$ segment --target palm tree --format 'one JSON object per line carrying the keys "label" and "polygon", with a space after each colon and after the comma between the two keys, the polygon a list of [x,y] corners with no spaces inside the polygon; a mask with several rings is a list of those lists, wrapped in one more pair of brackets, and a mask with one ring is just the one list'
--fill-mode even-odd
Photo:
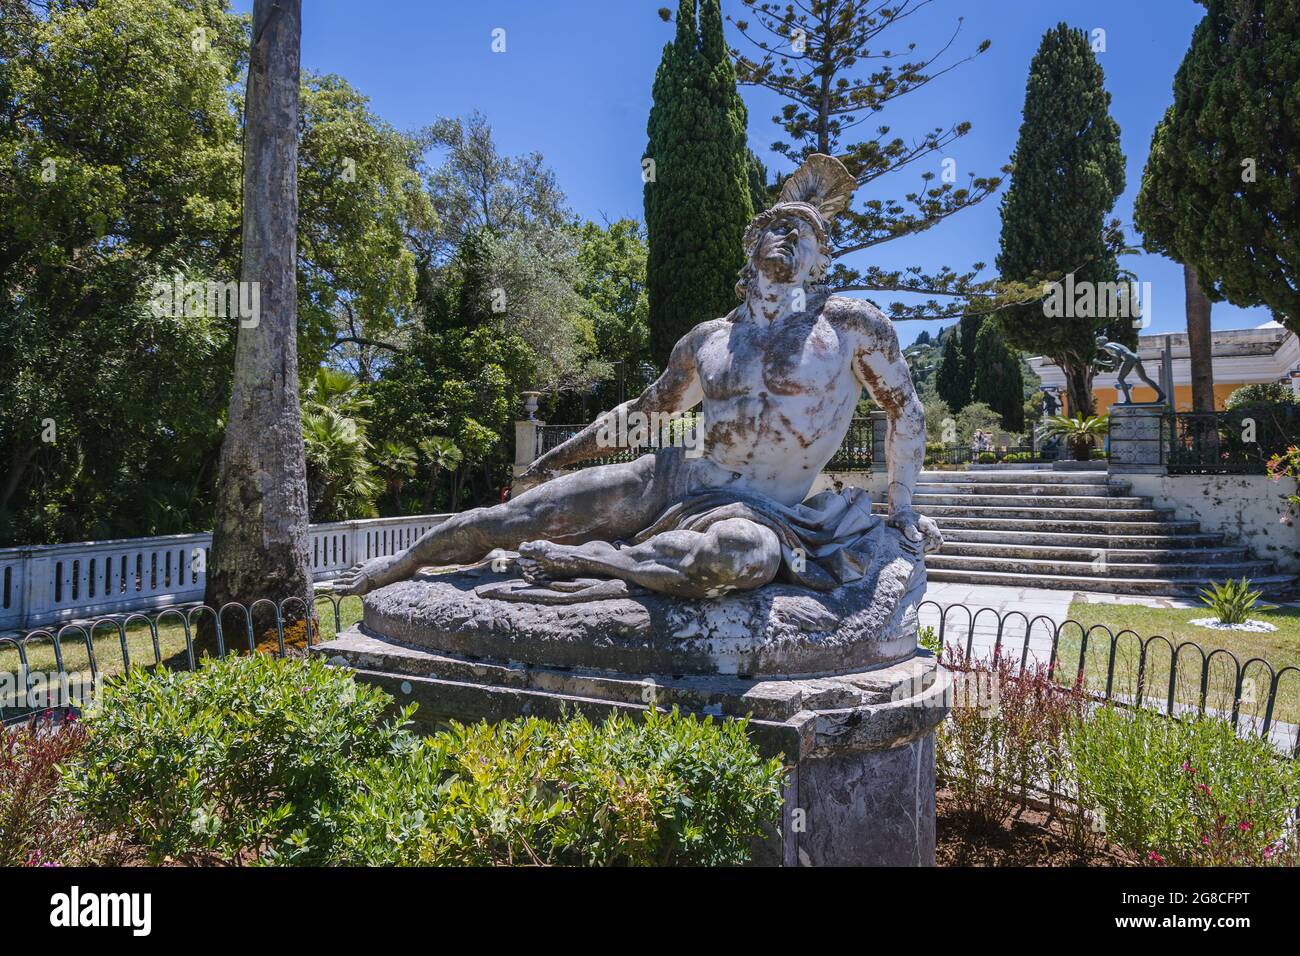
{"label": "palm tree", "polygon": [[357,421],[331,409],[305,410],[303,421],[309,507],[315,519],[327,521],[376,516],[374,500],[381,487],[373,472],[369,457],[371,446]]}
{"label": "palm tree", "polygon": [[429,485],[424,500],[423,508],[426,513],[432,510],[437,477],[440,472],[453,470],[459,466],[463,459],[463,453],[450,438],[442,436],[434,436],[420,440],[418,444],[419,452],[428,465],[430,473]]}
{"label": "palm tree", "polygon": [[414,476],[417,465],[417,454],[415,448],[393,439],[387,439],[375,452],[375,463],[384,481],[384,493],[392,502],[398,512],[402,512],[401,493],[407,479]]}
{"label": "palm tree", "polygon": [[381,488],[370,460],[371,446],[366,436],[367,420],[361,416],[374,403],[351,374],[341,370],[319,367],[306,386],[303,403],[303,428],[308,477],[308,496],[311,513],[318,520],[343,520],[377,515],[374,500]]}
{"label": "palm tree", "polygon": [[1073,417],[1061,415],[1051,416],[1044,420],[1042,428],[1046,434],[1060,436],[1070,448],[1075,460],[1082,461],[1090,460],[1095,437],[1108,434],[1108,415],[1086,416],[1079,414]]}

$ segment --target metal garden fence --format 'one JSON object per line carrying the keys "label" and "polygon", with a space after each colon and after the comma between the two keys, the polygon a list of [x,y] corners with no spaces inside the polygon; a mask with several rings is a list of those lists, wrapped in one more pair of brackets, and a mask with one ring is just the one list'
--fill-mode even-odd
{"label": "metal garden fence", "polygon": [[1170,474],[1265,474],[1268,459],[1300,443],[1300,405],[1274,404],[1211,412],[1181,412],[1166,414],[1162,424],[1162,448],[1165,464]]}
{"label": "metal garden fence", "polygon": [[[922,626],[932,628],[944,646],[975,660],[982,654],[1016,655],[1020,673],[1033,662],[1045,665],[1062,686],[1081,685],[1094,699],[1155,708],[1172,717],[1207,714],[1229,720],[1239,732],[1269,737],[1282,752],[1300,758],[1300,666],[1275,666],[1258,656],[1243,660],[1226,649],[1206,649],[1192,641],[1179,641],[1070,620],[1058,624],[1047,616],[954,604],[944,606],[928,599],[917,607]],[[35,686],[45,674],[45,686],[82,686],[87,675],[93,689],[103,677],[137,666],[193,670],[205,651],[221,658],[232,653],[271,653],[280,657],[301,652],[356,622],[355,605],[331,593],[319,593],[311,615],[303,618],[304,599],[290,599],[277,603],[267,599],[247,605],[231,603],[217,611],[206,605],[177,607],[37,629],[15,637],[0,638],[0,722],[10,722],[46,708],[30,704]],[[201,646],[196,631],[206,615],[213,623],[212,640]],[[322,632],[320,616],[334,627]]]}

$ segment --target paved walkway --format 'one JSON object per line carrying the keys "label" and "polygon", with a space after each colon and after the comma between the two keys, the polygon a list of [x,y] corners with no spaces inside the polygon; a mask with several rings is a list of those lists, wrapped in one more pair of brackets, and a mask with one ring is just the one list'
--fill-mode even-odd
{"label": "paved walkway", "polygon": [[[1023,649],[1027,622],[1032,629],[1029,642],[1030,656],[1046,662],[1050,655],[1052,631],[1069,617],[1069,607],[1074,600],[1110,604],[1135,604],[1151,607],[1197,607],[1198,602],[1184,599],[1152,596],[1132,596],[1058,589],[1022,588],[943,582],[929,582],[925,598],[945,608],[958,604],[964,605],[975,617],[973,652],[982,655],[992,650],[997,640],[998,622],[993,614],[977,612],[984,608],[996,610],[1005,621],[1002,636],[1003,648]],[[967,613],[958,610],[948,612],[945,638],[948,643],[958,642],[964,647],[969,629]],[[920,625],[939,628],[939,612],[934,606],[926,606],[920,612]],[[1039,617],[1044,617],[1052,622],[1050,627]]]}
{"label": "paved walkway", "polygon": [[[1074,596],[1073,591],[1031,588],[1017,588],[931,581],[928,585],[925,599],[946,608],[956,604],[964,605],[974,617],[974,638],[971,650],[979,657],[992,651],[998,636],[998,619],[1019,611],[1003,625],[1002,647],[1019,651],[1024,645],[1026,622],[1018,615],[1023,614],[1032,627],[1029,643],[1030,655],[1046,662],[1050,654],[1053,633],[1056,627],[1068,617],[1068,609]],[[970,630],[970,620],[965,612],[953,610],[946,613],[945,641],[964,647]],[[940,613],[932,604],[920,609],[920,626],[939,627]],[[977,613],[983,608],[994,609],[999,614]],[[1050,627],[1043,621],[1034,622],[1041,615],[1052,621]]]}

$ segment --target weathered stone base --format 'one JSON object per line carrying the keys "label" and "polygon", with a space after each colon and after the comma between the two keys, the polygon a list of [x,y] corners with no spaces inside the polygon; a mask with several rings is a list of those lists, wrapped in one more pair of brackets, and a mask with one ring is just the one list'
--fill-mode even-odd
{"label": "weathered stone base", "polygon": [[596,720],[618,711],[638,712],[654,706],[724,717],[751,716],[751,738],[766,755],[780,755],[791,766],[782,831],[755,853],[755,863],[791,865],[932,865],[934,860],[934,728],[948,711],[950,677],[923,651],[890,665],[853,673],[805,679],[749,679],[732,675],[661,676],[612,674],[606,671],[556,668],[473,659],[401,644],[354,627],[312,650],[334,664],[355,668],[358,678],[381,687],[403,704],[418,702],[420,729],[427,731],[448,720],[492,721],[530,715],[551,719],[576,711]]}

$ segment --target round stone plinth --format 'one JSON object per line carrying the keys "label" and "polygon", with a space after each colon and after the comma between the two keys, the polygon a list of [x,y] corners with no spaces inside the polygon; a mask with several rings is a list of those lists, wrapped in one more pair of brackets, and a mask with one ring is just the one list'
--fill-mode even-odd
{"label": "round stone plinth", "polygon": [[915,651],[917,634],[916,606],[924,592],[924,566],[921,557],[901,548],[885,548],[862,578],[827,593],[782,583],[712,599],[689,600],[652,593],[614,581],[591,581],[540,587],[483,567],[438,573],[427,572],[377,590],[364,599],[363,629],[369,634],[416,647],[483,660],[630,674],[731,675],[750,677],[807,677],[855,672],[900,661]]}

